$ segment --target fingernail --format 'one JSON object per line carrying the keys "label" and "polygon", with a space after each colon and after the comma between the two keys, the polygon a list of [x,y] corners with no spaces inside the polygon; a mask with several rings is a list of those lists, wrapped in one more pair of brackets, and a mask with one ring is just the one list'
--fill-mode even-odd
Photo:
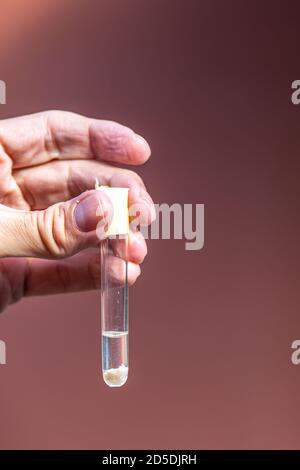
{"label": "fingernail", "polygon": [[74,213],[74,218],[77,226],[80,231],[84,232],[88,232],[96,229],[97,223],[102,219],[107,216],[110,209],[110,204],[108,199],[106,195],[99,191],[94,191],[89,195],[87,196],[79,202],[75,208]]}
{"label": "fingernail", "polygon": [[136,142],[146,157],[147,158],[149,158],[151,154],[151,150],[149,145],[145,139],[141,136],[137,134],[135,134],[135,138]]}

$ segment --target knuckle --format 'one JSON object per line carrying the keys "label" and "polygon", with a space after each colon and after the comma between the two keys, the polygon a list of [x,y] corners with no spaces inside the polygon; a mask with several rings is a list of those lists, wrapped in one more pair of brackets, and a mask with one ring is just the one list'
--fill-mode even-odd
{"label": "knuckle", "polygon": [[64,206],[61,204],[57,204],[43,211],[38,211],[36,218],[37,218],[36,225],[38,234],[38,238],[41,244],[42,250],[47,252],[53,259],[61,259],[68,255],[70,246],[66,229],[66,216]]}
{"label": "knuckle", "polygon": [[132,154],[132,145],[134,133],[132,130],[113,121],[106,121],[104,125],[100,125],[98,121],[91,124],[90,131],[91,144],[97,155],[105,159],[112,159],[131,160]]}
{"label": "knuckle", "polygon": [[103,150],[108,153],[114,155],[121,155],[126,157],[130,155],[130,142],[127,135],[125,135],[121,133],[112,133],[110,134],[106,134],[103,139]]}

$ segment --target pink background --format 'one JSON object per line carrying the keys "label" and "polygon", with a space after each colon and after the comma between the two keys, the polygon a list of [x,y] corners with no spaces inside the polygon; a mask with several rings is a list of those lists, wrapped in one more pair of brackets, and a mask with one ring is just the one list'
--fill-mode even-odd
{"label": "pink background", "polygon": [[101,380],[99,342],[100,320],[99,292],[29,299],[9,308],[0,318],[0,339],[6,340],[8,364],[0,367],[0,448],[136,449],[141,448],[299,448],[300,409],[299,404],[300,368],[291,364],[291,342],[300,338],[300,256],[300,185],[300,108],[291,104],[291,81],[300,78],[299,51],[299,1],[204,0],[1,0],[0,78],[7,83],[7,106],[0,106],[1,118],[54,108],[66,109],[97,117],[113,119],[131,126],[150,141],[153,153],[151,161],[138,170],[145,180],[156,202],[205,203],[205,248],[197,253],[184,251],[184,241],[152,241],[141,279],[131,291],[130,379],[126,388],[111,390]]}

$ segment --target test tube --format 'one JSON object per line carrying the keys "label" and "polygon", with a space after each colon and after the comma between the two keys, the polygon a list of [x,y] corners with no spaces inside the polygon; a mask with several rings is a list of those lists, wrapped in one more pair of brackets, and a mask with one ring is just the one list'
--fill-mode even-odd
{"label": "test tube", "polygon": [[[101,307],[102,329],[102,367],[103,377],[106,384],[111,387],[116,387],[124,385],[127,380],[128,374],[128,271],[128,265],[126,261],[121,260],[116,260],[112,248],[112,242],[109,238],[102,243],[101,249],[102,253],[101,282],[102,286],[101,291]],[[121,240],[127,247],[127,237]]]}
{"label": "test tube", "polygon": [[116,246],[118,246],[118,252],[126,255],[128,248],[128,234],[129,230],[128,207],[128,188],[110,188],[101,186],[96,189],[102,189],[111,200],[114,212],[107,233],[107,237],[101,244],[101,314],[102,346],[102,371],[104,382],[110,387],[121,387],[126,383],[128,376],[128,346],[129,342],[128,329],[129,312],[128,297],[128,263],[120,257],[116,256]]}

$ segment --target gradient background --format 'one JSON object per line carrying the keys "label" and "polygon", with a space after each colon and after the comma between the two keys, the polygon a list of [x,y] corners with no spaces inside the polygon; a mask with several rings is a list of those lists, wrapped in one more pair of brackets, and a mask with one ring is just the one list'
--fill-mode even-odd
{"label": "gradient background", "polygon": [[205,248],[198,252],[185,251],[183,241],[152,241],[141,279],[131,291],[131,378],[125,388],[112,390],[105,387],[100,375],[99,331],[100,327],[99,292],[29,299],[9,308],[0,318],[0,338],[7,342],[8,365],[0,368],[0,447],[4,449],[23,448],[119,449],[158,448],[300,448],[300,368],[291,364],[291,342],[300,338],[300,245],[299,211],[300,207],[300,108],[291,104],[291,81],[300,78],[299,46],[300,36],[299,1],[206,0],[1,0],[0,58],[0,78],[7,82],[7,105],[0,107],[1,117],[20,115],[52,108],[66,109],[92,116],[117,120],[130,126],[150,140],[153,154],[151,161],[139,169],[156,202],[205,203]]}

